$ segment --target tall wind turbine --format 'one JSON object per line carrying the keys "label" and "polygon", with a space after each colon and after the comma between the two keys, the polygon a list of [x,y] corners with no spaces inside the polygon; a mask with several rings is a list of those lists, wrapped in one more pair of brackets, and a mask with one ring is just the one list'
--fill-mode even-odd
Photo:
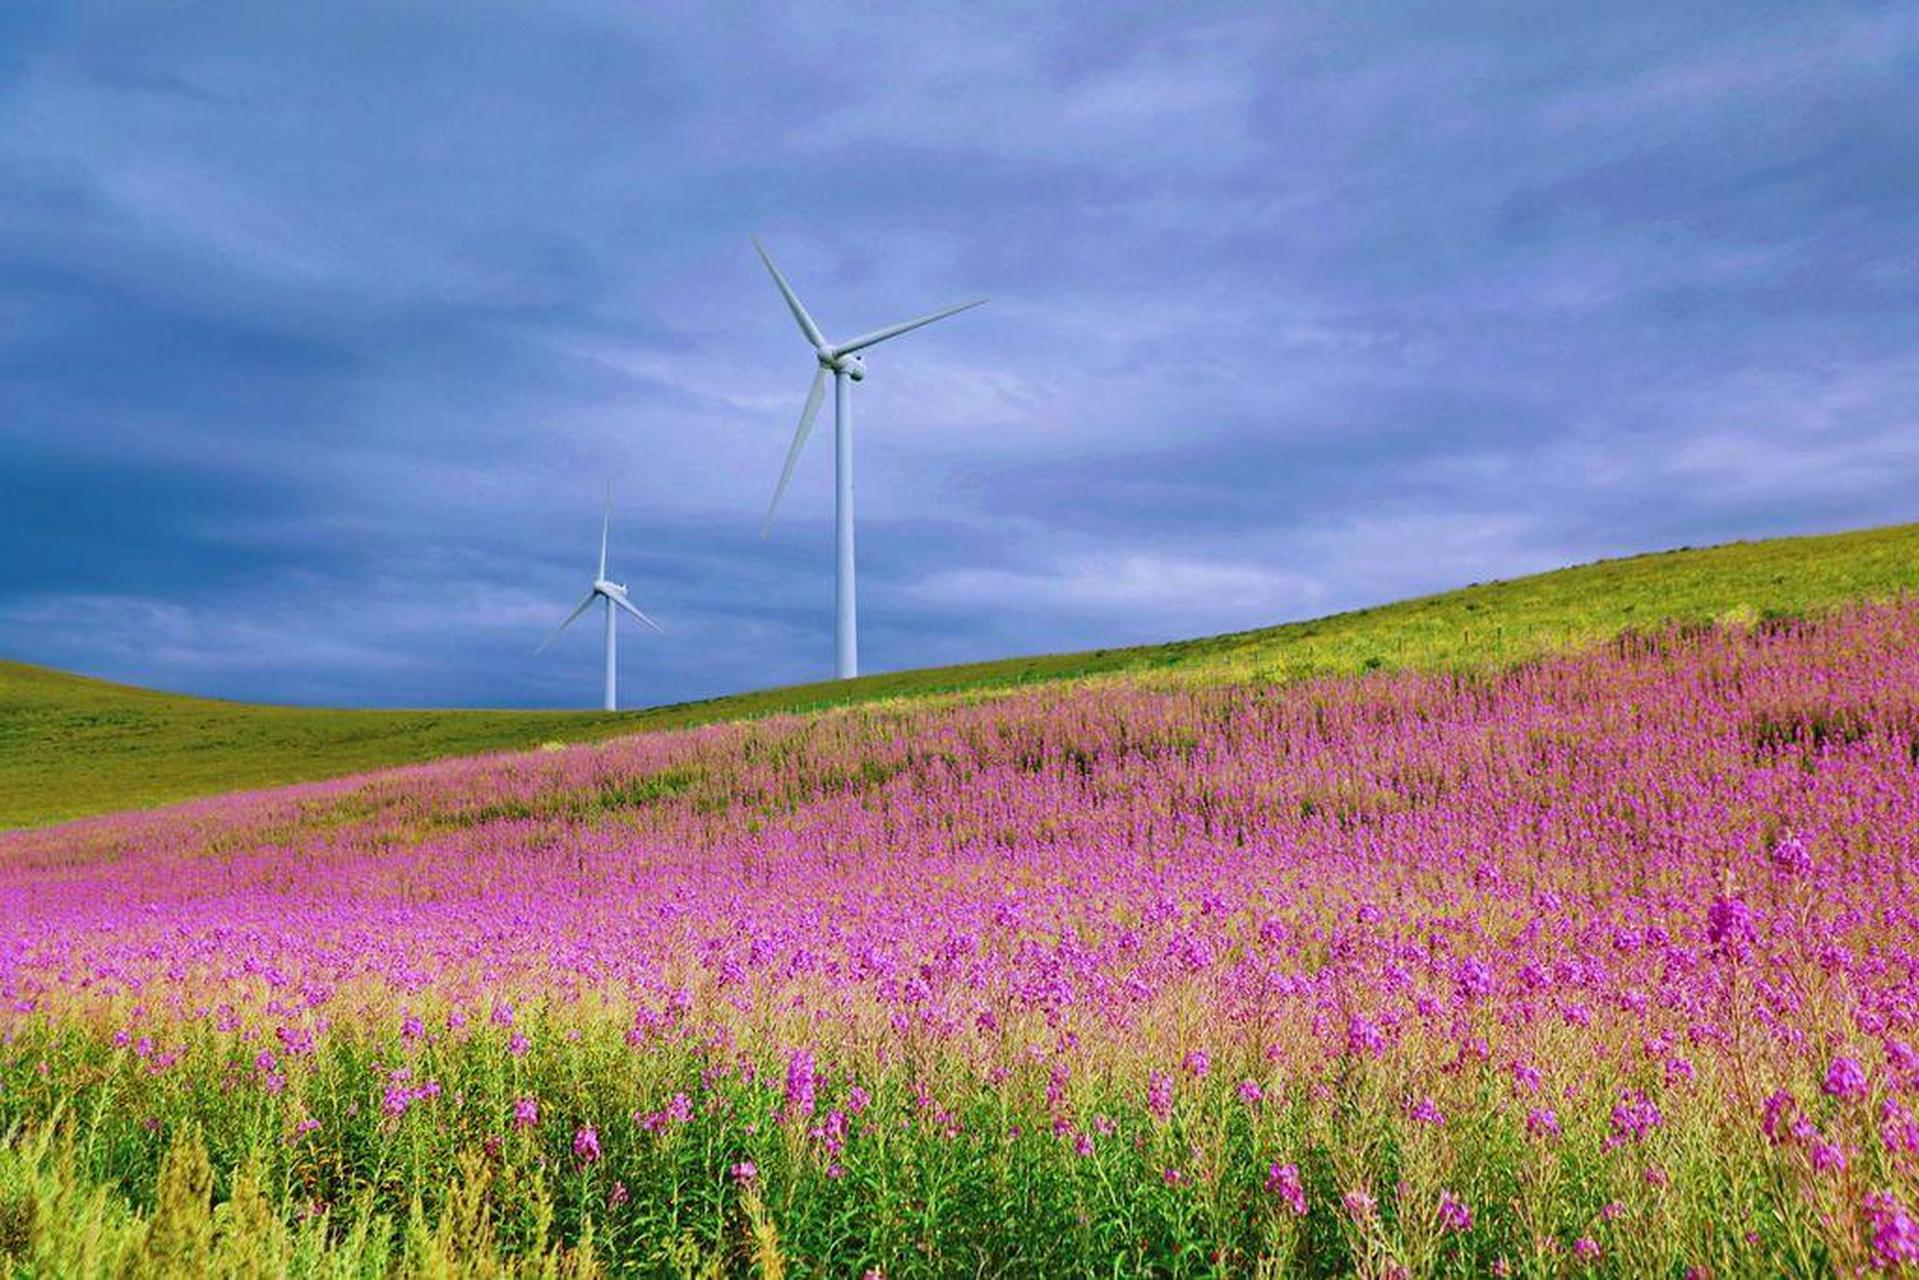
{"label": "tall wind turbine", "polygon": [[617,710],[617,649],[616,610],[624,611],[655,631],[662,632],[658,624],[630,602],[624,585],[607,579],[607,546],[610,517],[610,481],[607,487],[597,570],[586,596],[576,608],[536,649],[536,655],[551,646],[563,631],[598,599],[604,601],[604,710]]}
{"label": "tall wind turbine", "polygon": [[760,533],[765,537],[822,402],[825,379],[830,371],[835,381],[836,569],[835,669],[837,678],[850,678],[858,674],[852,463],[852,434],[850,384],[864,379],[867,368],[857,352],[899,335],[982,304],[985,299],[958,304],[836,344],[826,338],[757,238],[754,244],[817,359],[818,367]]}

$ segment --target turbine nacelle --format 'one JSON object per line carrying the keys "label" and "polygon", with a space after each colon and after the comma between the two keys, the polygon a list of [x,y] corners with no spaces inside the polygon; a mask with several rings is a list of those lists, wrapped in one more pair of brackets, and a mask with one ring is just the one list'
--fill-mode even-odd
{"label": "turbine nacelle", "polygon": [[623,595],[625,591],[625,585],[606,579],[596,579],[592,584],[593,591],[599,594],[613,596]]}
{"label": "turbine nacelle", "polygon": [[819,361],[822,368],[832,372],[845,374],[852,381],[862,381],[866,375],[866,366],[862,358],[854,353],[836,357],[829,349],[819,353]]}

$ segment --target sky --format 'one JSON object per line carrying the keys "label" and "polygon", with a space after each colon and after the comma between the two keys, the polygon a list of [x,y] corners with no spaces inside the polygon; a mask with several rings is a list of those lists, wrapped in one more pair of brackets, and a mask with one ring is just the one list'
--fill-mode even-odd
{"label": "sky", "polygon": [[812,373],[812,359],[750,245],[760,235],[829,335],[847,336],[973,296],[990,304],[872,350],[855,407],[862,661],[872,671],[1221,633],[1624,553],[1919,519],[1919,7],[1893,3],[1388,3],[686,6],[487,0],[332,0],[322,5],[14,0],[0,7],[0,655],[168,689],[249,700],[340,705],[595,705],[599,631],[585,619],[541,656],[532,650],[583,594],[595,564],[602,485],[613,483],[612,572],[667,632],[622,634],[622,701],[635,706],[830,676],[833,588],[831,423],[816,431],[768,539],[758,529]]}

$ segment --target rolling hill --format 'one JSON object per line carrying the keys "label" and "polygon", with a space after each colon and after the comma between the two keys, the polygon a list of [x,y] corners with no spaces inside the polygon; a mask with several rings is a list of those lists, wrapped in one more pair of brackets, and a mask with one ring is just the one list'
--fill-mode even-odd
{"label": "rolling hill", "polygon": [[219,792],[328,778],[391,764],[530,747],[549,741],[593,741],[628,733],[893,699],[996,692],[1042,682],[1122,674],[1181,681],[1291,680],[1385,668],[1449,668],[1505,664],[1667,621],[1815,613],[1849,600],[1888,598],[1909,590],[1919,575],[1919,524],[1872,530],[1678,550],[1600,562],[1271,628],[1166,644],[1018,658],[794,686],[624,713],[543,711],[341,710],[238,704],[114,684],[26,664],[0,661],[0,828],[35,825],[101,812],[157,805]]}

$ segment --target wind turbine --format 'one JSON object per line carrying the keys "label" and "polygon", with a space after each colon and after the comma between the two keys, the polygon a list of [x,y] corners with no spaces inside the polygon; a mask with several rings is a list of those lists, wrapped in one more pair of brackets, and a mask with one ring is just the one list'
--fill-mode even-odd
{"label": "wind turbine", "polygon": [[550,647],[563,631],[598,599],[603,600],[605,608],[604,633],[604,710],[617,710],[617,651],[616,610],[624,611],[655,631],[664,633],[658,624],[630,602],[624,585],[607,579],[607,544],[610,519],[610,481],[607,486],[598,567],[586,596],[571,614],[551,632],[535,651],[536,655]]}
{"label": "wind turbine", "polygon": [[757,239],[754,244],[817,359],[818,366],[760,533],[765,537],[820,407],[829,371],[835,380],[836,570],[835,676],[848,679],[858,674],[852,463],[852,434],[850,384],[864,379],[867,367],[856,353],[871,346],[984,303],[985,298],[955,305],[836,344],[829,342]]}

